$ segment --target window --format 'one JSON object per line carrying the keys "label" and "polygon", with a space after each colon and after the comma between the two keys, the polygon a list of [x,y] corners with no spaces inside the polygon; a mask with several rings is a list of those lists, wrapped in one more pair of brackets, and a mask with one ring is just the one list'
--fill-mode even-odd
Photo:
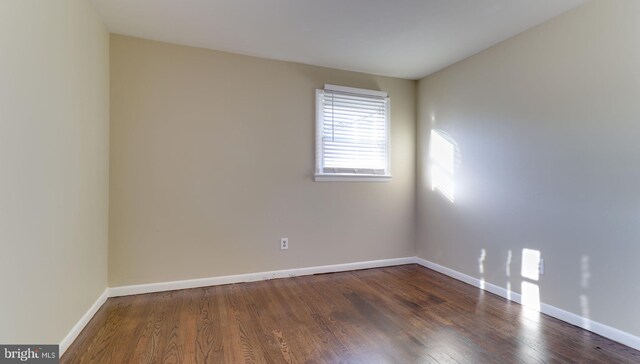
{"label": "window", "polygon": [[389,99],[385,92],[330,85],[325,85],[323,90],[316,90],[316,164],[315,181],[384,181],[390,179],[389,153]]}

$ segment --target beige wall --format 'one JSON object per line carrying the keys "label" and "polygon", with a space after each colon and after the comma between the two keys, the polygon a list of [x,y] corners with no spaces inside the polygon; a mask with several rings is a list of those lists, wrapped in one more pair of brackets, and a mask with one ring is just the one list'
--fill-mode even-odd
{"label": "beige wall", "polygon": [[[636,283],[640,274],[640,192],[640,142],[640,2],[633,0],[612,0],[591,2],[420,81],[419,85],[418,208],[418,253],[421,257],[503,287],[510,283],[513,290],[520,293],[522,248],[540,250],[547,270],[538,282],[541,301],[634,334],[640,335],[640,286]],[[458,146],[458,159],[455,174],[456,198],[453,204],[429,189],[427,161],[430,128],[441,129],[453,137]],[[513,256],[508,277],[507,266],[509,250]],[[482,248],[487,252],[484,262],[480,262]]]}
{"label": "beige wall", "polygon": [[83,0],[53,1],[29,0],[2,0],[0,4],[0,173],[0,284],[2,291],[0,302],[0,343],[59,343],[105,289],[107,284],[108,184],[108,33],[88,2]]}
{"label": "beige wall", "polygon": [[[195,278],[409,256],[414,256],[415,152],[415,82],[230,54],[115,35],[111,35],[111,159],[109,283],[114,286]],[[325,83],[384,90],[391,96],[392,139],[391,144],[393,181],[389,183],[349,183],[313,182],[314,162],[314,91]],[[279,237],[289,237],[289,251],[279,251]]]}

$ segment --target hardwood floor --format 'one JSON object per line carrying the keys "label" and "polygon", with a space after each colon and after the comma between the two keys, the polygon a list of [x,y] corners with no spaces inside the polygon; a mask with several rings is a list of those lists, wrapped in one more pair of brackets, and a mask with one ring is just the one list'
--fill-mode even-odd
{"label": "hardwood floor", "polygon": [[640,352],[560,321],[531,311],[511,302],[417,265],[393,267],[174,291],[109,299],[61,359],[61,363],[568,363],[640,363]]}

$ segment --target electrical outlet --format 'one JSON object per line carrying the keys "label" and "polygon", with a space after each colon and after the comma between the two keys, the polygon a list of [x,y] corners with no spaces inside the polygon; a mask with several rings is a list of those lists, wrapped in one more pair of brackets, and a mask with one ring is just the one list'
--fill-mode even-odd
{"label": "electrical outlet", "polygon": [[283,250],[287,250],[289,246],[288,242],[288,238],[281,238],[280,241],[280,249]]}
{"label": "electrical outlet", "polygon": [[539,260],[539,264],[538,267],[539,273],[540,275],[544,274],[544,261],[541,257]]}

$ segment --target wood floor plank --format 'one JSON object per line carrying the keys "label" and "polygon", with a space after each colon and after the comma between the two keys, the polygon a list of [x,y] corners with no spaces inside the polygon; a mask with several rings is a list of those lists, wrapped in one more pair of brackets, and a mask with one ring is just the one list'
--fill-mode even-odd
{"label": "wood floor plank", "polygon": [[108,299],[61,359],[62,363],[640,363],[640,352],[529,309],[418,265],[401,266],[173,291]]}

